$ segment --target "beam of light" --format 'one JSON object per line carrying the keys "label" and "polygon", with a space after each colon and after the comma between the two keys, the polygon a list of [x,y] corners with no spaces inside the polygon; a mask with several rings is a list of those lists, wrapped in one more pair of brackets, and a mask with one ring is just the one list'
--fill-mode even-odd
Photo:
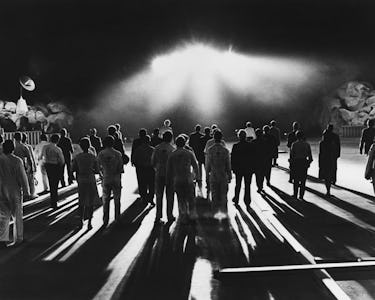
{"label": "beam of light", "polygon": [[321,80],[319,76],[324,68],[320,64],[295,58],[256,56],[249,54],[239,53],[233,50],[231,45],[228,49],[221,49],[200,43],[184,44],[165,54],[155,56],[147,67],[125,80],[104,91],[100,98],[112,99],[111,105],[115,111],[126,106],[128,112],[134,113],[141,110],[141,114],[148,113],[152,116],[156,116],[169,109],[182,104],[192,111],[201,116],[212,116],[222,112],[225,102],[234,100],[227,98],[228,93],[243,101],[256,101],[266,103],[278,104],[298,98],[300,94]]}

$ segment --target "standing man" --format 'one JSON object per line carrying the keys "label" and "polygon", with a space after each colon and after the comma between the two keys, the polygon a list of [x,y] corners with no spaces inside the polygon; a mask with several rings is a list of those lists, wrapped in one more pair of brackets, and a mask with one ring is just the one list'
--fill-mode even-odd
{"label": "standing man", "polygon": [[162,217],[163,207],[163,198],[164,190],[165,188],[167,213],[168,222],[175,220],[175,219],[172,213],[173,211],[174,197],[173,187],[169,184],[167,184],[166,175],[167,162],[170,155],[175,149],[171,144],[173,137],[171,132],[167,131],[163,134],[163,142],[155,147],[155,149],[153,152],[151,160],[152,165],[155,171],[155,182],[156,204],[156,216],[155,223],[159,223]]}
{"label": "standing man", "polygon": [[115,220],[118,221],[119,219],[121,209],[120,205],[122,184],[121,183],[121,176],[124,171],[122,158],[121,153],[113,148],[114,144],[114,138],[111,136],[107,136],[103,141],[104,149],[98,154],[98,158],[99,166],[103,174],[102,184],[103,188],[103,225],[107,227],[109,220],[109,203],[112,191],[113,195],[115,210]]}
{"label": "standing man", "polygon": [[132,144],[131,155],[131,164],[134,165],[134,161],[133,156],[137,147],[139,147],[144,141],[147,135],[147,130],[144,128],[139,129],[138,138],[134,139]]}
{"label": "standing man", "polygon": [[[3,153],[0,157],[0,208],[0,214],[5,217],[3,223],[0,228],[0,242],[6,242],[9,240],[9,213],[11,213],[14,221],[13,232],[14,244],[16,245],[22,243],[23,239],[23,199],[27,198],[30,194],[27,177],[22,160],[13,154],[14,148],[15,150],[14,142],[10,140],[5,140],[3,147]],[[7,246],[3,243],[2,247]]]}
{"label": "standing man", "polygon": [[43,189],[43,194],[47,193],[49,189],[47,172],[46,171],[45,164],[45,160],[42,154],[43,147],[49,144],[47,141],[47,137],[43,132],[40,137],[40,143],[36,145],[35,150],[35,156],[37,160],[41,173],[42,177]]}
{"label": "standing man", "polygon": [[32,146],[27,143],[28,141],[28,137],[26,133],[22,133],[22,142],[27,148],[29,152],[31,159],[31,165],[27,165],[26,172],[29,184],[30,192],[30,198],[33,199],[37,198],[37,196],[35,190],[35,180],[36,164]]}
{"label": "standing man", "polygon": [[[292,125],[292,131],[288,133],[287,138],[287,146],[290,150],[292,145],[297,139],[296,134],[299,129],[299,123],[295,121]],[[289,173],[289,182],[292,183],[292,181],[291,170]],[[291,169],[291,166],[289,162],[290,167],[288,168]]]}
{"label": "standing man", "polygon": [[153,131],[151,139],[151,146],[154,147],[155,147],[163,142],[163,139],[159,137],[160,133],[160,132],[159,128],[155,128]]}
{"label": "standing man", "polygon": [[251,160],[253,156],[251,144],[246,140],[246,133],[242,128],[238,133],[239,142],[233,145],[231,155],[231,166],[236,178],[235,195],[232,201],[236,205],[238,204],[242,181],[243,178],[244,180],[245,187],[244,202],[246,206],[250,205],[251,199],[250,189],[251,183],[252,172],[251,171]]}
{"label": "standing man", "polygon": [[[190,214],[194,212],[193,202],[195,197],[194,176],[195,173],[198,181],[200,181],[200,175],[197,161],[193,152],[184,148],[186,140],[180,135],[176,140],[177,149],[170,154],[167,163],[167,183],[172,185],[177,195],[179,210],[179,214],[185,224],[190,218]],[[194,174],[192,171],[193,168]]]}
{"label": "standing man", "polygon": [[277,142],[274,136],[270,134],[270,128],[268,125],[264,125],[266,126],[263,126],[263,137],[265,144],[265,175],[266,181],[268,186],[271,186],[270,179],[271,177],[272,161],[275,155],[274,155],[277,150]]}
{"label": "standing man", "polygon": [[[191,133],[189,137],[189,145],[193,150],[196,157],[198,161],[198,163],[200,174],[202,174],[202,167],[204,163],[203,164],[202,159],[198,159],[198,157],[201,158],[203,151],[201,139],[204,135],[201,132],[201,127],[198,123],[195,127],[195,132]],[[199,186],[200,189],[203,187]]]}
{"label": "standing man", "polygon": [[367,128],[363,129],[362,131],[359,148],[361,154],[363,153],[363,149],[364,147],[364,152],[367,156],[374,139],[375,135],[375,130],[374,126],[375,124],[375,120],[373,119],[368,119],[367,124]]}
{"label": "standing man", "polygon": [[221,130],[217,129],[214,134],[214,138],[215,144],[208,149],[208,153],[206,161],[206,173],[208,174],[211,188],[212,195],[213,209],[214,215],[222,213],[227,214],[227,201],[228,183],[230,183],[232,177],[231,170],[230,157],[228,149],[222,145],[222,135]]}
{"label": "standing man", "polygon": [[44,146],[42,151],[42,155],[45,161],[45,166],[48,178],[50,189],[51,206],[53,209],[57,209],[58,193],[58,184],[61,177],[62,170],[64,167],[65,159],[61,148],[56,145],[59,141],[59,134],[53,134],[50,139],[50,143]]}
{"label": "standing man", "polygon": [[274,166],[278,166],[277,162],[278,154],[278,148],[280,144],[280,130],[277,126],[276,128],[276,121],[274,120],[273,119],[270,123],[270,129],[269,133],[273,136],[276,142],[276,148],[273,156],[273,160],[272,165]]}
{"label": "standing man", "polygon": [[250,141],[254,139],[256,139],[255,131],[253,127],[252,128],[252,123],[248,121],[247,123],[246,121],[246,125],[245,129],[244,129],[246,133],[246,137],[248,141]]}
{"label": "standing man", "polygon": [[91,145],[94,147],[97,154],[101,151],[103,147],[102,144],[101,138],[98,135],[97,137],[97,132],[96,128],[91,128],[90,131],[90,135],[89,137]]}
{"label": "standing man", "polygon": [[71,162],[72,158],[73,148],[71,140],[67,135],[67,130],[63,127],[60,131],[60,136],[61,136],[57,145],[62,150],[64,157],[65,164],[62,168],[60,178],[61,184],[64,188],[65,187],[65,183],[64,172],[65,166],[66,164],[68,176],[68,182],[70,186],[73,182],[73,178],[74,179],[71,167]]}
{"label": "standing man", "polygon": [[123,164],[127,164],[129,160],[129,158],[125,153],[123,142],[119,137],[117,129],[114,125],[110,125],[107,129],[108,135],[112,136],[114,139],[114,143],[113,148],[121,153]]}

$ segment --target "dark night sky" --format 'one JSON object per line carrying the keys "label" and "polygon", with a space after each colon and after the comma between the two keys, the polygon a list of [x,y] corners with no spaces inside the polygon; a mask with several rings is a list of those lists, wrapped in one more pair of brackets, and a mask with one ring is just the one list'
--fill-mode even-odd
{"label": "dark night sky", "polygon": [[[94,107],[93,96],[112,81],[128,77],[148,63],[153,54],[172,48],[181,40],[202,40],[221,45],[233,44],[237,51],[265,54],[306,57],[332,65],[333,77],[342,72],[340,63],[355,65],[356,74],[347,74],[348,78],[363,80],[375,83],[374,59],[375,41],[373,31],[375,27],[374,8],[370,1],[296,1],[265,0],[247,1],[234,0],[220,1],[116,1],[112,0],[92,1],[2,0],[0,6],[0,99],[13,100],[18,98],[17,78],[22,74],[28,74],[36,81],[37,91],[26,95],[30,103],[56,100],[66,102],[74,111]],[[342,76],[327,83],[327,90],[339,84]],[[303,114],[304,110],[293,110],[289,115]],[[233,114],[237,113],[236,107],[230,107]],[[315,104],[311,100],[305,108]]]}

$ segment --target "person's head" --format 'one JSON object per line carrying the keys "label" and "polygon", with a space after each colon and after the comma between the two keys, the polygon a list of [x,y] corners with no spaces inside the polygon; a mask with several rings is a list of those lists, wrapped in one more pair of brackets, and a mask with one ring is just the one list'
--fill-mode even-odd
{"label": "person's head", "polygon": [[106,148],[112,148],[114,145],[114,140],[113,136],[109,135],[105,137],[103,141],[103,146]]}
{"label": "person's head", "polygon": [[215,133],[214,134],[214,139],[216,143],[222,142],[221,141],[223,136],[221,131],[220,129],[216,129]]}
{"label": "person's head", "polygon": [[27,143],[28,138],[27,134],[23,132],[22,135],[21,139],[22,143]]}
{"label": "person's head", "polygon": [[255,130],[255,134],[257,138],[261,138],[263,134],[263,133],[262,129],[258,128]]}
{"label": "person's head", "polygon": [[6,140],[3,145],[3,153],[5,154],[9,154],[13,153],[15,146],[13,141],[11,140]]}
{"label": "person's head", "polygon": [[116,127],[113,125],[111,125],[107,127],[107,131],[108,135],[109,135],[113,136],[117,131]]}
{"label": "person's head", "polygon": [[368,122],[368,127],[373,127],[375,123],[375,120],[373,119],[369,119]]}
{"label": "person's head", "polygon": [[266,126],[263,126],[263,130],[264,134],[268,134],[270,131],[270,127],[268,125],[264,125]]}
{"label": "person's head", "polygon": [[204,130],[205,135],[210,135],[211,134],[211,130],[210,127],[205,127]]}
{"label": "person's head", "polygon": [[166,119],[163,124],[164,124],[165,127],[170,127],[171,123],[172,122],[168,119]]}
{"label": "person's head", "polygon": [[90,131],[90,135],[95,136],[97,133],[97,129],[95,128],[91,128]]}
{"label": "person's head", "polygon": [[142,139],[142,143],[144,143],[148,145],[149,145],[151,141],[151,137],[148,135],[147,135],[143,138]]}
{"label": "person's head", "polygon": [[217,129],[218,127],[218,125],[216,124],[212,124],[211,127],[211,131],[213,131]]}
{"label": "person's head", "polygon": [[186,141],[184,137],[180,135],[180,136],[177,137],[175,143],[176,141],[176,146],[179,148],[181,148],[185,146]]}
{"label": "person's head", "polygon": [[50,138],[50,142],[55,143],[53,144],[57,144],[60,138],[58,134],[53,134]]}
{"label": "person's head", "polygon": [[145,137],[147,134],[147,130],[145,128],[141,128],[139,131],[139,138],[145,138]]}
{"label": "person's head", "polygon": [[21,142],[22,137],[22,133],[20,132],[16,132],[14,135],[14,140],[18,142]]}
{"label": "person's head", "polygon": [[304,132],[302,130],[298,130],[296,133],[296,136],[297,140],[304,140],[305,138]]}
{"label": "person's head", "polygon": [[293,122],[292,127],[294,132],[295,131],[299,129],[299,123],[297,122]]}
{"label": "person's head", "polygon": [[167,143],[170,143],[172,141],[173,137],[172,133],[169,131],[167,131],[163,133],[163,141]]}
{"label": "person's head", "polygon": [[245,130],[242,129],[238,131],[238,137],[240,141],[246,141],[246,134]]}
{"label": "person's head", "polygon": [[189,136],[187,134],[183,133],[179,135],[181,136],[185,139],[185,143],[187,143],[189,139]]}
{"label": "person's head", "polygon": [[202,131],[201,130],[201,125],[197,124],[195,127],[195,131],[198,132]]}
{"label": "person's head", "polygon": [[64,128],[63,127],[60,131],[61,138],[62,137],[66,137],[67,135],[67,130]]}
{"label": "person's head", "polygon": [[116,123],[115,126],[117,131],[120,131],[121,127],[122,126],[118,123]]}
{"label": "person's head", "polygon": [[47,137],[46,134],[42,133],[40,136],[40,140],[43,141],[47,141]]}
{"label": "person's head", "polygon": [[160,132],[159,128],[155,128],[153,131],[153,136],[158,137],[160,133]]}
{"label": "person's head", "polygon": [[85,137],[83,138],[81,138],[79,144],[82,149],[84,152],[88,152],[89,147],[90,149],[91,144],[89,138]]}
{"label": "person's head", "polygon": [[274,127],[276,126],[276,121],[274,120],[273,119],[270,123],[271,126]]}
{"label": "person's head", "polygon": [[246,121],[246,127],[248,128],[252,127],[252,123],[248,121],[247,123]]}

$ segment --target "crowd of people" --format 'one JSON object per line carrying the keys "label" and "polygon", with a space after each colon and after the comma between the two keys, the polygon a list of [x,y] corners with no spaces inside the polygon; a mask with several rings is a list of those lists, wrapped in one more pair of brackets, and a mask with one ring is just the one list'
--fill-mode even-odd
{"label": "crowd of people", "polygon": [[[228,185],[232,179],[232,172],[235,177],[235,192],[232,200],[235,205],[239,205],[241,186],[244,180],[244,191],[243,202],[248,207],[251,202],[251,182],[254,173],[258,193],[264,193],[264,182],[271,187],[271,171],[273,166],[277,166],[278,150],[281,138],[280,131],[274,120],[261,128],[253,128],[251,122],[247,122],[244,129],[237,130],[238,141],[228,150],[222,132],[216,124],[203,128],[198,124],[192,133],[175,135],[170,120],[166,120],[161,128],[155,128],[150,136],[145,128],[140,129],[137,138],[133,140],[130,157],[126,154],[123,135],[119,124],[108,126],[106,137],[100,139],[95,128],[90,129],[90,133],[79,140],[79,146],[73,144],[66,129],[62,129],[59,134],[52,134],[48,143],[46,135],[42,134],[38,145],[33,149],[27,142],[27,135],[20,132],[14,133],[14,140],[3,141],[0,136],[0,245],[5,248],[9,243],[9,220],[14,219],[13,243],[17,245],[23,241],[22,205],[23,200],[37,197],[35,190],[35,169],[39,167],[42,175],[43,193],[50,193],[50,205],[52,209],[58,209],[58,186],[65,187],[65,168],[69,186],[75,179],[78,185],[79,205],[78,213],[80,228],[87,219],[87,227],[91,230],[94,207],[103,204],[103,226],[108,226],[110,200],[113,195],[115,221],[119,220],[121,209],[122,175],[124,171],[124,166],[130,162],[135,168],[140,199],[151,206],[156,206],[156,216],[155,223],[161,223],[163,219],[164,198],[168,223],[175,220],[173,213],[174,195],[177,196],[179,215],[182,223],[192,222],[196,213],[195,196],[203,196],[203,188],[202,181],[204,176],[206,198],[210,200],[212,217],[226,218],[227,212],[227,201]],[[290,176],[289,180],[293,185],[293,198],[303,199],[308,169],[313,160],[310,144],[306,141],[305,136],[298,123],[294,121],[291,132],[287,134],[287,145],[289,152]],[[340,137],[334,132],[332,124],[324,130],[319,147],[319,178],[325,182],[328,197],[331,185],[336,183],[337,160],[340,156]],[[366,178],[375,178],[373,163],[375,156],[375,146],[369,147],[361,142],[360,150],[365,145],[365,152],[370,154]],[[100,178],[104,195],[100,199],[97,187]]]}

